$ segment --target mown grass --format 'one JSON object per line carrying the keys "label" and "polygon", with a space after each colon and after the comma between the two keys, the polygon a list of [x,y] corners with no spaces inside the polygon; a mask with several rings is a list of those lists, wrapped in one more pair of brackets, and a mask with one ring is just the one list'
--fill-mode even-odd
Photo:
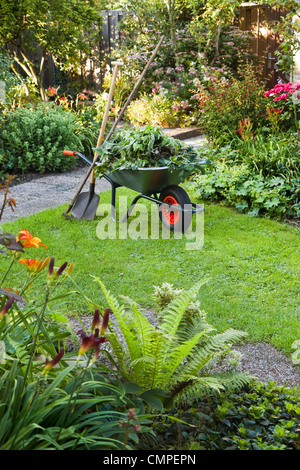
{"label": "mown grass", "polygon": [[[103,305],[102,295],[91,275],[99,277],[114,294],[129,296],[146,307],[153,308],[153,286],[168,282],[179,288],[188,288],[201,278],[210,278],[201,289],[199,297],[202,309],[207,312],[209,322],[219,331],[230,327],[249,332],[248,342],[267,342],[289,354],[293,341],[300,338],[300,267],[299,230],[288,225],[267,219],[252,218],[219,205],[206,205],[205,216],[204,247],[198,250],[187,250],[187,239],[175,239],[172,234],[170,240],[142,239],[112,239],[101,240],[95,235],[99,217],[92,221],[67,220],[61,215],[66,206],[44,211],[3,225],[4,230],[15,233],[24,227],[39,236],[48,246],[47,255],[55,257],[57,266],[65,261],[74,262],[75,266],[72,276],[87,296]],[[86,313],[86,306],[81,296],[74,296],[71,302],[61,305],[61,309],[71,315],[75,312]],[[121,187],[117,193],[131,200],[136,194]],[[110,191],[101,194],[101,202],[109,203],[111,195]],[[27,256],[32,258],[42,254],[43,247],[38,252],[31,249]],[[13,279],[16,285],[21,268],[15,267]],[[8,261],[2,256],[0,270],[4,271]],[[41,294],[44,288],[40,282],[38,289]],[[149,209],[151,203],[145,202]]]}

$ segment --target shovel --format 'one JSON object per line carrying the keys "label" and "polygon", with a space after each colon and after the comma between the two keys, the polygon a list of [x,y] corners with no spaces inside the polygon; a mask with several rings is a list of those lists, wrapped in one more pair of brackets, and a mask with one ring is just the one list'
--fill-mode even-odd
{"label": "shovel", "polygon": [[[93,220],[95,216],[99,203],[100,199],[99,195],[95,193],[95,182],[94,169],[91,173],[90,183],[88,192],[82,193],[77,197],[75,204],[72,211],[72,217],[77,219],[88,220]],[[103,142],[104,135],[109,113],[111,103],[116,80],[119,69],[123,62],[111,62],[114,67],[110,89],[108,97],[101,127],[97,143],[97,147],[101,146]],[[97,153],[95,151],[93,162],[94,164],[97,159]]]}
{"label": "shovel", "polygon": [[[164,36],[162,36],[159,42],[153,52],[150,58],[133,89],[125,104],[124,105],[122,110],[110,131],[107,136],[105,141],[108,141],[124,114],[127,107],[136,93],[144,77],[155,57],[159,48],[164,40]],[[97,155],[95,155],[94,159],[78,190],[73,199],[69,205],[67,209],[62,215],[68,219],[72,218],[68,215],[79,198],[78,194],[80,194],[83,187],[93,171],[97,160]],[[65,151],[69,153],[69,151]],[[73,216],[73,210],[72,213]]]}

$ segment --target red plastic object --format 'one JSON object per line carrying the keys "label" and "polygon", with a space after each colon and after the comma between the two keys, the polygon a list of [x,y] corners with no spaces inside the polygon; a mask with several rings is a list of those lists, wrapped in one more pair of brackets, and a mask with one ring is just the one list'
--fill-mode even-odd
{"label": "red plastic object", "polygon": [[63,154],[66,155],[71,155],[75,157],[75,155],[76,151],[64,150],[63,149]]}

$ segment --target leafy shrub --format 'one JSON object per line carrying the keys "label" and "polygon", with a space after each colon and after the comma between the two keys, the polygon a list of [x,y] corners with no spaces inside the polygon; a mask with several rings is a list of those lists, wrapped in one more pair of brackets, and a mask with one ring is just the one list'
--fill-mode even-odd
{"label": "leafy shrub", "polygon": [[28,107],[19,108],[5,113],[2,117],[0,128],[1,134],[0,153],[1,157],[2,171],[19,172],[28,172],[30,171],[42,173],[46,171],[65,171],[73,167],[75,163],[74,158],[69,156],[64,156],[62,152],[64,148],[74,148],[80,151],[82,147],[78,126],[74,115],[50,104],[40,103],[35,110]]}
{"label": "leafy shrub", "polygon": [[[178,289],[174,288],[172,284],[168,283],[164,283],[160,286],[154,286],[154,292],[153,296],[158,308],[158,316],[162,310],[165,308],[183,292],[183,289]],[[201,315],[204,319],[206,315],[205,312],[200,310],[200,302],[194,297],[186,308],[185,312],[186,316]]]}
{"label": "leafy shrub", "polygon": [[[295,133],[288,133],[266,134],[258,132],[256,135],[249,138],[233,139],[230,145],[224,146],[221,152],[227,160],[231,160],[233,164],[242,163],[247,164],[253,174],[258,174],[267,177],[280,177],[287,180],[300,177],[299,159],[300,144]],[[228,157],[226,154],[228,150]]]}
{"label": "leafy shrub", "polygon": [[193,122],[194,118],[187,113],[192,113],[192,108],[187,100],[182,100],[182,101],[168,97],[168,94],[164,95],[163,91],[158,94],[156,89],[153,95],[144,95],[130,104],[127,109],[126,116],[133,125],[147,125],[174,127],[190,126]]}
{"label": "leafy shrub", "polygon": [[200,397],[186,407],[182,406],[171,414],[174,420],[156,420],[155,431],[157,437],[155,441],[157,448],[166,449],[166,448],[202,450],[300,450],[299,429],[300,398],[297,393],[273,383],[263,384],[259,382],[252,382],[249,386],[245,386],[242,391],[234,394],[223,393]]}
{"label": "leafy shrub", "polygon": [[[100,127],[96,111],[93,106],[83,106],[82,109],[77,110],[77,111],[74,115],[77,127],[77,134],[80,139],[81,144],[83,153],[86,157],[92,159],[94,155],[93,149],[96,145],[99,133]],[[73,143],[67,145],[70,150]],[[109,123],[107,126],[107,131],[109,128]],[[79,151],[78,147],[75,149]]]}
{"label": "leafy shrub", "polygon": [[284,130],[290,130],[293,126],[294,130],[298,130],[298,123],[300,116],[300,90],[300,83],[297,82],[282,83],[276,84],[274,88],[266,91],[264,95],[267,99],[267,104],[270,114],[272,111],[277,114],[278,127]]}
{"label": "leafy shrub", "polygon": [[234,207],[240,211],[245,212],[253,216],[267,214],[273,217],[292,217],[299,216],[299,207],[298,202],[300,177],[287,180],[282,177],[277,176],[271,177],[265,177],[261,174],[254,174],[250,167],[246,164],[233,165],[225,161],[220,161],[215,164],[213,171],[212,169],[204,175],[197,176],[191,184],[190,182],[190,188],[199,199],[215,201],[222,201],[229,205]]}
{"label": "leafy shrub", "polygon": [[[145,28],[136,35],[137,25],[135,17],[131,15],[127,15],[122,22],[121,27],[126,32],[119,49],[113,53],[117,53],[124,63],[124,67],[122,67],[121,74],[126,76],[131,83],[130,89],[131,89],[148,61],[158,40],[164,33],[166,37],[161,45],[160,49],[149,69],[139,89],[141,94],[150,94],[153,88],[158,88],[162,87],[171,92],[168,98],[180,98],[180,101],[187,98],[187,94],[190,95],[190,84],[185,78],[192,79],[195,77],[185,72],[195,67],[197,62],[198,50],[197,44],[195,40],[189,32],[187,27],[183,24],[181,29],[176,30],[176,51],[174,51],[174,45],[168,36],[169,31],[160,31],[153,29]],[[151,24],[156,20],[152,15],[151,17]],[[147,10],[148,20],[149,22],[149,10]],[[173,87],[177,86],[177,92]],[[162,26],[160,21],[159,28]],[[128,23],[132,23],[130,27]]]}
{"label": "leafy shrub", "polygon": [[239,69],[239,79],[231,78],[227,80],[218,79],[214,80],[206,87],[200,86],[197,97],[199,102],[198,123],[199,126],[211,140],[218,140],[219,142],[230,140],[239,127],[240,120],[249,118],[254,126],[254,131],[259,127],[264,120],[265,107],[264,86],[260,77],[250,63],[247,68]]}

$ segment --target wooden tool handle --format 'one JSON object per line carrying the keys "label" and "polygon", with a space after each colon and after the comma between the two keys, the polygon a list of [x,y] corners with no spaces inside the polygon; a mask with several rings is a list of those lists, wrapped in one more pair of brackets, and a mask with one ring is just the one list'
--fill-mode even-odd
{"label": "wooden tool handle", "polygon": [[[106,105],[104,114],[100,131],[98,138],[96,147],[100,147],[103,141],[104,136],[109,114],[111,104],[116,81],[120,66],[124,64],[120,61],[111,62],[113,66],[114,65],[112,80]],[[94,171],[92,171],[91,176],[91,183],[95,183]],[[98,157],[96,151],[94,154],[93,163],[95,163]]]}
{"label": "wooden tool handle", "polygon": [[[160,40],[152,54],[145,68],[141,74],[135,86],[125,104],[121,112],[105,140],[105,141],[109,140],[117,125],[120,121],[126,109],[136,92],[143,78],[147,71],[164,39],[163,35]],[[78,190],[66,211],[63,215],[67,215],[71,210],[77,198],[90,175],[94,168],[98,156],[94,156],[94,160],[92,164],[86,174]],[[100,139],[100,134],[99,137]]]}

